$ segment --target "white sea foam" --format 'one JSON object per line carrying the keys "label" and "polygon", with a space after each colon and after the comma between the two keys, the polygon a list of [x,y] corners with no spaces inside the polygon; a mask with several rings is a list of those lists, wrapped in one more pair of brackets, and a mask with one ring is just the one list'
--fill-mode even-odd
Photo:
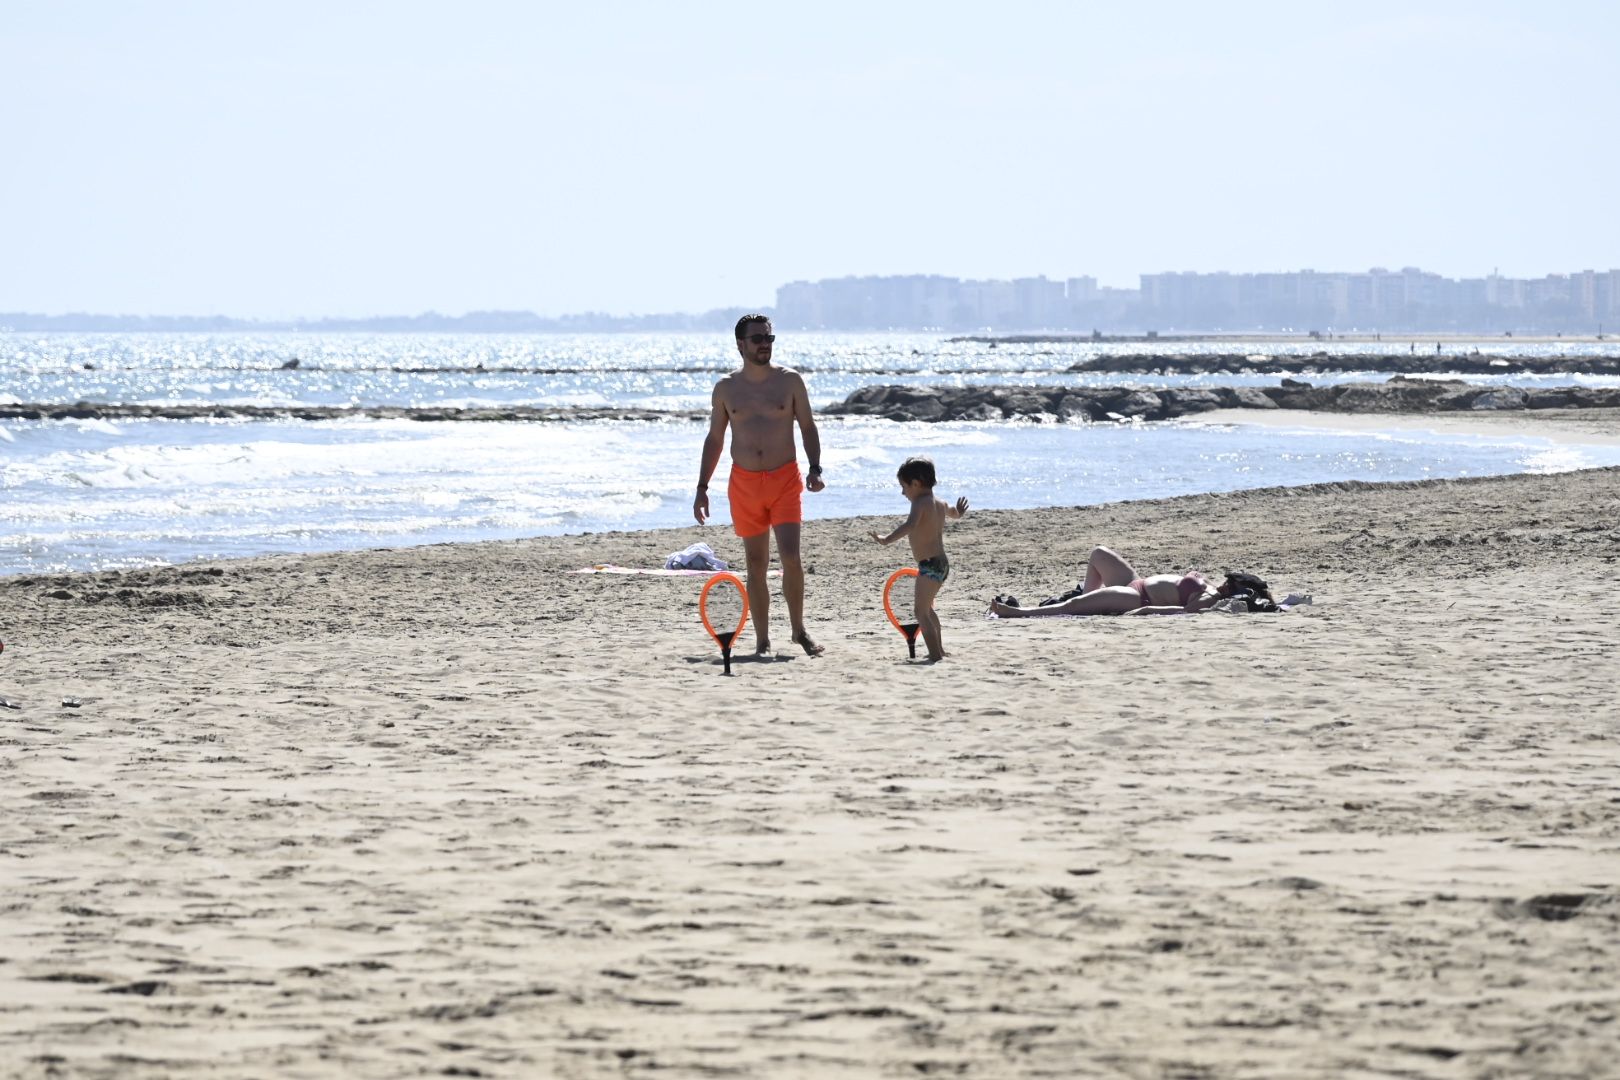
{"label": "white sea foam", "polygon": [[[179,422],[129,423],[121,440],[92,431],[100,446],[47,450],[34,459],[8,463],[0,563],[11,570],[37,568],[53,547],[60,566],[109,565],[157,550],[172,558],[456,538],[685,524],[689,520],[691,480],[702,423],[474,424],[427,425],[404,421],[357,421],[336,424],[240,423],[214,429],[199,443],[195,425]],[[1451,436],[1179,425],[1113,426],[906,425],[856,419],[822,424],[830,492],[805,497],[809,516],[898,512],[892,471],[905,457],[920,450],[935,456],[944,492],[969,493],[980,507],[1052,505],[1344,478],[1399,479],[1525,470],[1549,471],[1620,462],[1620,450]],[[722,483],[712,497],[718,520],[727,514]]]}
{"label": "white sea foam", "polygon": [[1526,472],[1542,474],[1564,472],[1593,467],[1598,463],[1583,446],[1558,445],[1537,450],[1532,448],[1523,461],[1523,468]]}

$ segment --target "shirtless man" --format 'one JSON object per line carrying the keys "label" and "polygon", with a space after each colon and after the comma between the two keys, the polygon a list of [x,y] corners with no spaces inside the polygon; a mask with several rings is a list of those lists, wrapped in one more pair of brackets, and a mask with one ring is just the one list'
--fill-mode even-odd
{"label": "shirtless man", "polygon": [[[702,525],[709,515],[708,484],[724,448],[726,427],[730,425],[732,466],[727,489],[735,531],[745,547],[748,603],[756,628],[756,654],[769,655],[769,587],[770,535],[774,529],[791,627],[791,641],[813,657],[825,650],[810,639],[803,622],[804,576],[800,552],[802,487],[814,493],[823,489],[819,439],[802,377],[795,371],[772,364],[774,336],[769,318],[756,314],[742,316],[734,329],[743,367],[719,380],[713,392],[709,429],[703,445],[699,480],[693,507],[696,520]],[[797,421],[809,464],[807,477],[800,478],[793,433]]]}

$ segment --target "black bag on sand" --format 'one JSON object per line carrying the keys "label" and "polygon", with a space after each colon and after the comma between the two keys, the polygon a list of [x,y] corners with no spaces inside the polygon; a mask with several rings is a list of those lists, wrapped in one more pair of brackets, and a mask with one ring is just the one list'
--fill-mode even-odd
{"label": "black bag on sand", "polygon": [[1039,606],[1049,606],[1063,603],[1072,598],[1081,595],[1084,591],[1083,583],[1077,583],[1076,587],[1072,590],[1060,595],[1047,598],[1041,601]]}
{"label": "black bag on sand", "polygon": [[1256,575],[1246,572],[1227,572],[1226,577],[1227,598],[1245,600],[1249,613],[1276,613],[1281,610],[1272,597],[1267,582]]}

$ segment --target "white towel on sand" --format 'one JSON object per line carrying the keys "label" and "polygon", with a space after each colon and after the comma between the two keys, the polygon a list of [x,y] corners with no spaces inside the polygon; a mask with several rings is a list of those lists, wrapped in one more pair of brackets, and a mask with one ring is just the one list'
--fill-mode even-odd
{"label": "white towel on sand", "polygon": [[681,551],[668,555],[664,565],[666,569],[677,569],[723,571],[728,569],[727,562],[718,558],[708,544],[699,542],[692,545]]}

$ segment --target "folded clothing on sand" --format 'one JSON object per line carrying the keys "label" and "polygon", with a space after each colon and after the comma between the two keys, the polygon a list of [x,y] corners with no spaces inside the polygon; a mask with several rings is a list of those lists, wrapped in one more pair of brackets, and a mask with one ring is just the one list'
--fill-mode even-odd
{"label": "folded clothing on sand", "polygon": [[719,558],[708,544],[700,542],[691,545],[681,551],[672,553],[666,557],[665,568],[671,570],[681,569],[713,572],[728,570],[727,562]]}

